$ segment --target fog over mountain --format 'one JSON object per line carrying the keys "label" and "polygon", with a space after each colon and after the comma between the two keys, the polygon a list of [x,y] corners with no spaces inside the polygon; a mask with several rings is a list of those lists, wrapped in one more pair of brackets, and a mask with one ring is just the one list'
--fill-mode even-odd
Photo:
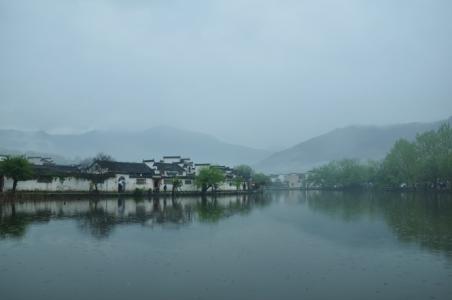
{"label": "fog over mountain", "polygon": [[[412,122],[429,122],[448,117],[452,111],[452,1],[448,0],[213,0],[0,0],[0,128],[27,130],[42,130],[53,133],[78,133],[93,130],[113,131],[124,130],[134,132],[161,125],[168,125],[192,131],[206,133],[227,142],[256,148],[281,150],[330,130],[354,124],[379,125]],[[182,147],[174,152],[185,152]],[[81,150],[81,156],[89,153]]]}
{"label": "fog over mountain", "polygon": [[255,167],[260,170],[270,173],[304,172],[314,167],[334,160],[338,160],[346,158],[363,160],[372,159],[382,159],[391,148],[397,139],[404,138],[412,141],[418,133],[436,129],[442,124],[447,122],[452,124],[452,117],[448,118],[450,119],[437,122],[427,123],[412,123],[387,126],[351,126],[333,130],[327,133],[313,138],[298,144],[288,149],[276,153],[264,160],[258,163]]}
{"label": "fog over mountain", "polygon": [[[104,152],[110,154],[117,160],[130,161],[140,161],[144,159],[159,159],[165,155],[180,155],[191,158],[197,162],[204,162],[234,165],[242,163],[254,163],[268,156],[271,152],[226,143],[206,134],[188,131],[165,126],[161,126],[141,131],[93,131],[81,134],[49,134],[43,131],[30,132],[15,130],[0,130],[0,149],[36,153],[56,154],[65,157],[67,161],[77,161],[83,158],[92,157],[99,152]],[[57,161],[64,162],[63,159],[57,157]]]}

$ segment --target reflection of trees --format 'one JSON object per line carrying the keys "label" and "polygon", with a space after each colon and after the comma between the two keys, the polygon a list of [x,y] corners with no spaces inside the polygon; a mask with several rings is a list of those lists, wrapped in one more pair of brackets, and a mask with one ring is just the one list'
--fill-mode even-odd
{"label": "reflection of trees", "polygon": [[16,213],[16,206],[14,203],[10,203],[8,209],[9,207],[9,212],[4,212],[7,207],[0,204],[0,239],[11,238],[20,238],[24,236],[27,230],[28,225],[34,222],[48,222],[50,219],[50,212],[43,210],[38,210],[35,214],[31,215],[23,213]]}
{"label": "reflection of trees", "polygon": [[357,220],[363,217],[375,214],[378,206],[378,201],[375,201],[373,194],[362,192],[328,192],[324,193],[320,192],[314,192],[308,194],[308,204],[311,210],[325,213],[332,217],[341,219],[345,221],[352,221]]}
{"label": "reflection of trees", "polygon": [[[101,207],[98,207],[99,200],[90,201],[90,207],[88,212],[81,214],[76,217],[78,220],[78,226],[82,231],[90,233],[93,237],[101,239],[102,238],[108,237],[112,231],[116,223],[116,216],[106,211]],[[120,205],[121,201],[118,199],[118,208]]]}
{"label": "reflection of trees", "polygon": [[218,204],[217,198],[215,196],[211,199],[207,199],[207,197],[203,197],[201,201],[202,202],[197,202],[196,206],[196,210],[199,220],[203,222],[217,222],[222,218],[224,217],[225,208],[222,205]]}
{"label": "reflection of trees", "polygon": [[155,197],[142,201],[121,198],[114,200],[105,200],[77,201],[68,202],[56,201],[29,203],[24,204],[20,213],[16,213],[16,206],[0,205],[0,214],[1,218],[0,229],[0,238],[20,237],[24,235],[29,224],[40,222],[47,222],[51,219],[62,219],[71,218],[77,220],[77,227],[82,231],[98,239],[107,238],[113,231],[117,225],[126,224],[140,224],[144,226],[149,226],[170,224],[178,226],[182,226],[191,223],[195,218],[202,222],[217,222],[222,219],[237,214],[247,214],[254,208],[266,205],[271,199],[260,194],[255,195],[241,195],[230,197],[206,198],[191,198]]}
{"label": "reflection of trees", "polygon": [[198,219],[202,222],[217,222],[221,219],[237,214],[248,214],[255,207],[264,206],[270,203],[271,199],[265,194],[253,194],[249,195],[238,195],[234,201],[231,201],[226,204],[222,204],[216,196],[208,197],[202,197],[201,201],[197,203],[195,208],[198,216]]}
{"label": "reflection of trees", "polygon": [[383,217],[389,227],[401,242],[414,242],[428,249],[442,252],[452,256],[452,196],[449,194],[423,194],[419,193],[413,194],[379,193],[360,193],[328,192],[326,193],[313,193],[308,196],[308,204],[310,209],[321,212],[346,221],[351,221],[366,217]]}
{"label": "reflection of trees", "polygon": [[452,200],[450,196],[445,194],[437,195],[425,195],[413,194],[406,197],[402,197],[385,202],[385,218],[388,224],[400,240],[406,242],[415,242],[428,249],[444,252],[452,257]]}

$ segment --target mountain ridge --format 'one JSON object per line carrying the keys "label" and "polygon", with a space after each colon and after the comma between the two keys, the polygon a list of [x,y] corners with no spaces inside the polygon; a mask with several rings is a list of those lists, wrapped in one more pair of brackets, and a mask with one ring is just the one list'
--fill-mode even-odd
{"label": "mountain ridge", "polygon": [[15,129],[0,129],[0,148],[6,149],[10,151],[52,153],[65,156],[70,160],[78,160],[88,157],[92,157],[99,152],[108,153],[118,160],[135,161],[152,158],[158,159],[165,155],[181,155],[191,157],[194,161],[233,165],[245,163],[251,164],[268,156],[271,152],[264,150],[227,143],[213,136],[203,133],[181,129],[169,126],[158,126],[137,131],[115,130],[91,130],[84,133],[70,134],[50,134],[42,130],[34,131],[23,131]]}
{"label": "mountain ridge", "polygon": [[380,126],[372,125],[353,125],[335,129],[321,135],[314,137],[281,151],[274,153],[267,158],[254,165],[255,168],[266,173],[279,173],[304,172],[312,168],[330,161],[348,158],[363,160],[366,159],[380,159],[385,156],[397,139],[402,138],[413,140],[416,136],[416,134],[437,128],[443,123],[447,123],[452,124],[452,116],[447,119],[428,123],[415,122]]}

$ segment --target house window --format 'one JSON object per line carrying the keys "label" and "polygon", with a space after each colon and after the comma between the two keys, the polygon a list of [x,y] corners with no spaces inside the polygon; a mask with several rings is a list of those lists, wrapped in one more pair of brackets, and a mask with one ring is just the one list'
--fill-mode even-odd
{"label": "house window", "polygon": [[137,178],[136,180],[136,184],[139,185],[145,185],[146,183],[146,178]]}
{"label": "house window", "polygon": [[192,181],[190,180],[185,180],[185,184],[187,185],[191,185],[192,183]]}

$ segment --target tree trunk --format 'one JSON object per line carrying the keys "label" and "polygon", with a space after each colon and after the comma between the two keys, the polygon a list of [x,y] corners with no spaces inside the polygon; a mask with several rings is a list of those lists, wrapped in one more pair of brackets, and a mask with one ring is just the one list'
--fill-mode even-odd
{"label": "tree trunk", "polygon": [[18,180],[17,179],[13,179],[13,190],[12,188],[13,193],[15,193],[17,185]]}
{"label": "tree trunk", "polygon": [[3,192],[4,182],[4,176],[2,175],[0,175],[0,193]]}

